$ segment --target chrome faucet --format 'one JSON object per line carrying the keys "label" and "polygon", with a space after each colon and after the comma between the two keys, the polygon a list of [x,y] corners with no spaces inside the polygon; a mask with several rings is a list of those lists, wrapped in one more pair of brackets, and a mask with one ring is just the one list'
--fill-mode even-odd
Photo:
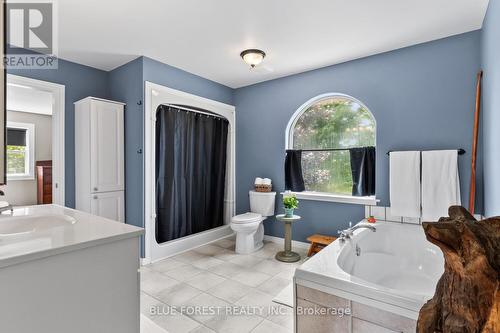
{"label": "chrome faucet", "polygon": [[340,236],[339,238],[342,243],[344,243],[346,239],[351,239],[354,231],[358,229],[364,228],[372,230],[374,232],[376,232],[376,227],[365,223],[361,223],[354,226],[353,227],[351,222],[349,222],[349,228],[338,232]]}
{"label": "chrome faucet", "polygon": [[[5,211],[11,211],[12,214],[13,210],[13,206],[7,203],[7,205],[3,207],[0,207],[0,214],[4,212]],[[0,196],[4,196],[5,194],[3,190],[0,190]]]}

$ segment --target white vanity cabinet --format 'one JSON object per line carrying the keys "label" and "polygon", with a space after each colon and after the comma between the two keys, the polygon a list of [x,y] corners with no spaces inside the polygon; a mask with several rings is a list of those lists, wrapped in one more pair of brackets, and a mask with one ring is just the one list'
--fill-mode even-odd
{"label": "white vanity cabinet", "polygon": [[75,189],[76,209],[114,220],[124,222],[124,104],[117,102],[92,97],[88,97],[75,103]]}
{"label": "white vanity cabinet", "polygon": [[56,205],[41,205],[37,206],[16,207],[10,215],[0,214],[0,333],[140,333],[140,278],[139,271],[140,238],[143,233],[142,229],[126,224],[114,222],[104,218]]}

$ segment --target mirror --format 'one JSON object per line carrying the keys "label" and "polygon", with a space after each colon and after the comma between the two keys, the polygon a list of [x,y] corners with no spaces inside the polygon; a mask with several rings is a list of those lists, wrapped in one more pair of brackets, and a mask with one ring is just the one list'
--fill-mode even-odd
{"label": "mirror", "polygon": [[53,94],[40,86],[41,82],[14,75],[7,74],[6,133],[7,184],[4,189],[6,201],[13,205],[31,205],[52,203],[52,191],[48,191],[47,187],[52,187],[52,138],[53,116]]}

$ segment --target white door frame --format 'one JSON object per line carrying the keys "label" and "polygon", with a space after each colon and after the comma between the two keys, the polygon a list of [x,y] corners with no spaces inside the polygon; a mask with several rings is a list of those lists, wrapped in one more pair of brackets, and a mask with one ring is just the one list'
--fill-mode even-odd
{"label": "white door frame", "polygon": [[58,205],[65,206],[65,119],[65,85],[58,84],[11,74],[7,74],[7,84],[14,84],[24,86],[51,93],[53,97],[52,130],[52,191],[53,203]]}
{"label": "white door frame", "polygon": [[[235,107],[233,106],[149,82],[145,80],[144,127],[144,200],[145,246],[145,262],[153,262],[163,258],[189,249],[217,239],[232,234],[229,224],[231,218],[235,212]],[[155,201],[155,139],[156,109],[161,104],[178,104],[200,108],[224,116],[229,122],[228,165],[227,176],[228,184],[226,188],[225,207],[225,225],[221,227],[185,237],[162,244],[157,244],[155,240],[155,217],[156,212]]]}

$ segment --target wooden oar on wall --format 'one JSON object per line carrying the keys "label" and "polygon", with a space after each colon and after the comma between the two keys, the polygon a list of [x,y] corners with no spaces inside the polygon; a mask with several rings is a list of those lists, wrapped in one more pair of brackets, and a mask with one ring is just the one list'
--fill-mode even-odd
{"label": "wooden oar on wall", "polygon": [[470,182],[469,203],[469,212],[474,215],[475,209],[476,180],[476,173],[477,151],[478,142],[479,126],[480,117],[481,101],[481,84],[483,73],[483,71],[479,71],[477,75],[476,94],[475,114],[474,119],[473,140],[472,151],[471,174]]}

